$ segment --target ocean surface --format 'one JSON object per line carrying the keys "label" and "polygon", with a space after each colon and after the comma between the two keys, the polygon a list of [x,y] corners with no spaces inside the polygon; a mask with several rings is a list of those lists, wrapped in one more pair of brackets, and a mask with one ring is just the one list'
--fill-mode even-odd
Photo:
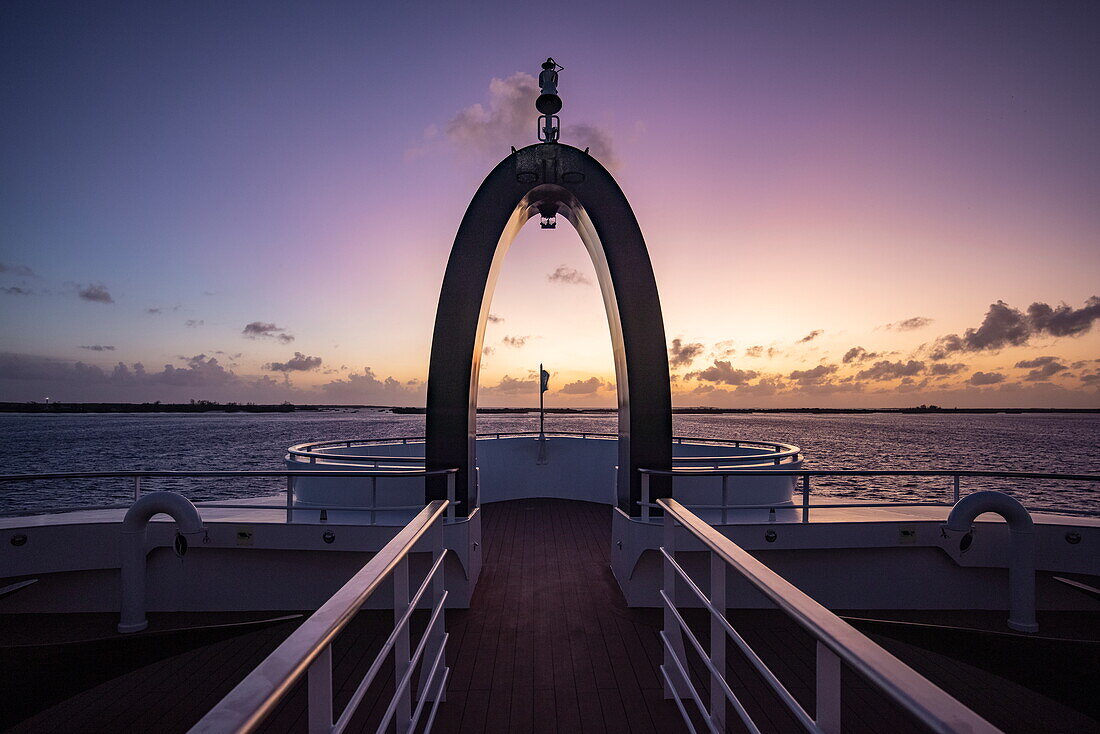
{"label": "ocean surface", "polygon": [[[115,414],[1,415],[0,474],[72,471],[285,469],[281,460],[288,445],[310,441],[423,435],[424,417],[367,410],[278,414]],[[808,469],[977,469],[1100,474],[1100,416],[1048,414],[994,415],[738,415],[674,415],[676,436],[754,439],[796,444],[803,449]],[[49,509],[66,506],[119,503],[132,496],[132,479],[0,483],[0,512]],[[963,479],[963,490],[997,489],[1011,493],[1029,506],[1100,512],[1100,483],[987,479]],[[879,501],[950,498],[951,478],[813,479],[814,493]],[[145,479],[143,490],[172,489],[196,500],[268,495],[286,486],[282,479],[241,480]],[[547,431],[615,432],[615,415],[548,415]],[[537,415],[483,415],[478,418],[478,432],[537,430]]]}

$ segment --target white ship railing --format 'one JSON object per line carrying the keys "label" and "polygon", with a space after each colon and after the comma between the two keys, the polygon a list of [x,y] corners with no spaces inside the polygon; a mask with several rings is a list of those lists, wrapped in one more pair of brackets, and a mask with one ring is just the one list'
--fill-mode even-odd
{"label": "white ship railing", "polygon": [[[325,449],[344,449],[356,447],[380,447],[423,443],[426,437],[420,436],[398,438],[352,439],[310,442],[292,446],[286,452],[289,457],[314,463],[334,462],[355,463],[366,463],[376,467],[380,463],[423,463],[424,457],[395,456],[375,454],[365,455],[349,455],[325,453]],[[737,456],[723,456],[701,457],[679,456],[673,458],[674,463],[710,464],[717,466],[764,463],[782,464],[797,461],[802,458],[800,448],[790,444],[744,439],[720,439],[677,436],[673,438],[674,445],[697,444],[743,448],[766,449],[765,453]],[[538,436],[589,439],[618,439],[618,433],[608,433],[555,431],[517,431],[479,433],[477,438],[484,439],[521,438]]]}
{"label": "white ship railing", "polygon": [[[659,634],[664,644],[664,663],[661,667],[667,697],[672,697],[691,732],[697,729],[683,699],[691,698],[709,732],[726,731],[727,701],[751,733],[760,731],[726,680],[727,638],[732,640],[805,730],[830,734],[842,731],[841,710],[841,668],[844,663],[932,731],[947,734],[961,732],[998,732],[996,728],[787,581],[673,499],[661,499],[656,503],[664,512],[664,580],[660,594],[664,602],[664,630]],[[785,614],[816,639],[816,708],[811,717],[726,618],[726,581],[731,568],[772,601]],[[710,597],[705,594],[675,559],[677,524],[703,543],[710,553]],[[678,577],[710,614],[710,645],[707,651],[677,609],[675,591]],[[709,700],[706,704],[690,677],[683,638],[687,638],[710,674]]]}
{"label": "white ship railing", "polygon": [[[449,503],[441,500],[430,503],[334,595],[315,612],[189,731],[193,734],[217,734],[253,732],[304,675],[308,678],[307,714],[309,732],[342,732],[347,728],[362,699],[392,652],[394,664],[395,692],[378,728],[383,732],[394,722],[399,734],[416,729],[427,711],[421,731],[430,731],[438,705],[443,698],[449,671],[444,661],[448,634],[444,629],[444,604],[447,594],[443,584],[443,562],[447,552],[443,545],[442,518]],[[342,712],[334,719],[332,681],[332,642],[373,594],[391,575],[393,579],[395,627]],[[409,553],[425,535],[432,545],[433,565],[415,594],[409,595]],[[430,594],[432,603],[429,621],[415,649],[410,653],[410,619],[416,607]],[[420,670],[414,702],[413,677],[419,664]]]}
{"label": "white ship railing", "polygon": [[[802,523],[809,523],[811,509],[879,508],[884,507],[953,507],[962,497],[962,478],[982,478],[1100,482],[1100,474],[1043,473],[987,470],[857,470],[715,469],[679,468],[671,470],[643,469],[638,470],[641,476],[640,499],[640,514],[643,521],[657,518],[652,511],[658,508],[652,497],[651,476],[671,477],[673,496],[675,496],[675,479],[679,477],[720,477],[722,502],[718,504],[691,504],[686,506],[693,510],[720,510],[725,523],[731,511],[759,509],[776,510],[800,509]],[[865,502],[811,503],[811,477],[945,477],[951,479],[950,500]],[[794,505],[789,503],[739,504],[733,494],[735,480],[746,477],[774,477],[788,476],[801,478],[801,505]],[[1094,510],[1077,510],[1024,505],[1029,511],[1076,516],[1094,516],[1100,513]]]}
{"label": "white ship railing", "polygon": [[[285,522],[292,522],[294,512],[346,511],[368,513],[372,525],[378,512],[419,510],[425,506],[423,502],[406,505],[375,505],[377,479],[425,478],[432,476],[446,476],[447,508],[446,522],[455,522],[455,507],[463,503],[455,500],[455,478],[457,468],[436,470],[398,470],[374,471],[366,470],[264,471],[158,471],[147,470],[104,472],[76,472],[0,475],[0,483],[54,480],[127,479],[132,481],[134,503],[142,496],[144,479],[167,478],[205,479],[285,477],[287,481],[285,505],[246,504],[215,500],[194,503],[198,508],[263,510],[285,512]],[[350,506],[334,505],[295,505],[294,480],[299,477],[308,478],[342,478],[371,479],[371,504]],[[111,510],[128,509],[133,502],[111,504],[94,504],[6,511],[0,513],[0,517],[30,515],[43,512],[60,513],[94,510]]]}

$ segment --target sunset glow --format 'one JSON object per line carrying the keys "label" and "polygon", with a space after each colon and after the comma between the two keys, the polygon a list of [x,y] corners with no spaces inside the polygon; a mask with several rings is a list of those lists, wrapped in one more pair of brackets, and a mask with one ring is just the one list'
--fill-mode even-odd
{"label": "sunset glow", "polygon": [[[540,59],[550,53],[562,61],[563,142],[587,148],[614,173],[638,217],[652,258],[665,317],[675,405],[735,407],[835,406],[1100,407],[1100,91],[1095,84],[1097,12],[1087,3],[970,8],[947,2],[919,7],[855,3],[794,9],[638,4],[627,11],[559,3],[562,18],[585,18],[535,49],[508,5],[457,15],[349,4],[323,14],[300,8],[157,7],[137,3],[111,16],[92,4],[15,3],[1,11],[0,96],[7,117],[0,161],[0,401],[229,401],[422,405],[436,300],[456,228],[477,185],[510,148],[535,143],[534,79]],[[563,221],[553,232],[525,226],[508,256],[494,297],[481,366],[481,405],[536,406],[539,362],[552,373],[548,407],[615,405],[612,347],[594,270],[576,233]]]}

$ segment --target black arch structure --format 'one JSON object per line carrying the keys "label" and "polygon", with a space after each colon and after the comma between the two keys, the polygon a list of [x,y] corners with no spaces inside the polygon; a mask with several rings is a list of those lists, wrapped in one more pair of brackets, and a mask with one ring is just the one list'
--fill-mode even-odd
{"label": "black arch structure", "polygon": [[[456,487],[457,513],[467,514],[476,479],[474,475],[477,389],[484,332],[495,282],[504,257],[519,229],[532,216],[562,214],[575,227],[595,265],[611,332],[617,380],[619,427],[618,506],[630,514],[638,514],[640,494],[639,468],[669,469],[671,465],[671,403],[669,374],[662,314],[651,262],[637,220],[620,187],[601,164],[585,152],[564,144],[536,144],[512,153],[494,168],[474,195],[458,231],[444,277],[435,324],[427,386],[426,463],[428,469],[458,468]],[[437,476],[428,480],[427,499],[446,498],[446,479]],[[669,496],[667,477],[652,477],[651,496]]]}

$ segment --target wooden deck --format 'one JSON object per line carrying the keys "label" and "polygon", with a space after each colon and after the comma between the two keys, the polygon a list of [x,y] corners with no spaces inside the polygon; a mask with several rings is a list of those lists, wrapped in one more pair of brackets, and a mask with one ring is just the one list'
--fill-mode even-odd
{"label": "wooden deck", "polygon": [[[685,730],[674,704],[663,699],[659,672],[661,611],[628,609],[609,568],[611,507],[591,503],[530,499],[486,505],[483,509],[484,567],[470,609],[447,611],[449,686],[434,726],[438,732],[673,732]],[[294,628],[292,621],[210,644],[149,664],[87,690],[20,723],[13,731],[120,732],[185,732]],[[887,647],[1006,731],[1092,731],[1096,722],[996,676],[906,644],[886,641]],[[809,712],[814,708],[814,641],[776,611],[742,610],[730,613],[731,621]],[[336,710],[341,709],[392,627],[391,613],[361,612],[337,640],[333,651]],[[901,733],[920,729],[868,685],[846,671],[843,681],[844,731]],[[731,645],[728,666],[730,685],[765,731],[799,731],[793,718]],[[261,727],[266,732],[305,732],[305,686],[297,685]],[[365,699],[349,730],[373,732],[394,686],[392,665]],[[706,617],[689,611],[688,618],[706,644]],[[692,669],[702,691],[708,683],[697,660]],[[732,710],[727,711],[730,732],[742,730]]]}

